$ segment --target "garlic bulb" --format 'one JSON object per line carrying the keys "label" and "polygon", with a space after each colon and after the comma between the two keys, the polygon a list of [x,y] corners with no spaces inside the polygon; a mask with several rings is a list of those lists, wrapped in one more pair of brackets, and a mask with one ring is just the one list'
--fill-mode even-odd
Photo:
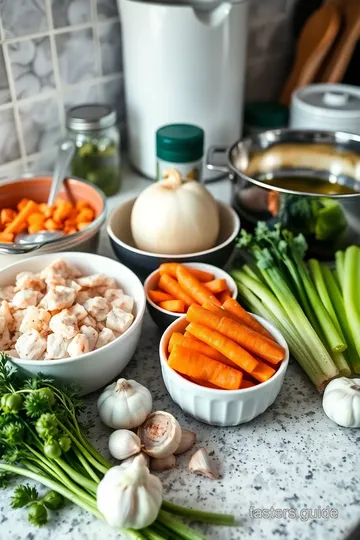
{"label": "garlic bulb", "polygon": [[351,379],[344,377],[331,380],[325,390],[323,398],[323,408],[326,415],[337,424],[344,427],[356,428],[360,428],[360,379],[358,378]]}
{"label": "garlic bulb", "polygon": [[203,185],[196,181],[182,178],[177,171],[171,170],[167,179],[154,183],[143,191],[136,200],[132,210],[131,219],[131,230],[136,245],[139,249],[151,252],[167,254],[181,254],[192,253],[212,248],[215,244],[218,236],[220,224],[218,206],[215,200]]}
{"label": "garlic bulb", "polygon": [[138,436],[134,433],[130,431],[126,430],[116,430],[110,435],[108,443],[109,451],[111,455],[115,458],[119,460],[124,460],[135,454],[139,453],[141,449],[141,442]]}
{"label": "garlic bulb", "polygon": [[152,398],[149,390],[140,384],[133,380],[128,380],[121,378],[117,382],[107,386],[98,399],[97,405],[99,414],[102,421],[105,425],[114,429],[131,429],[140,426],[145,420],[152,409]]}
{"label": "garlic bulb", "polygon": [[156,411],[149,415],[144,424],[138,428],[137,432],[143,446],[143,450],[152,457],[157,458],[165,458],[171,456],[178,448],[181,440],[182,432],[180,425],[174,417],[169,413],[162,411]]}
{"label": "garlic bulb", "polygon": [[208,454],[205,448],[200,448],[192,457],[189,462],[188,468],[190,472],[196,473],[207,477],[211,479],[217,479],[219,476],[217,470],[211,462]]}
{"label": "garlic bulb", "polygon": [[139,462],[136,461],[128,466],[116,466],[107,471],[97,488],[97,505],[98,509],[103,515],[106,521],[112,526],[118,528],[127,528],[140,529],[151,525],[157,517],[162,503],[162,486],[160,480],[156,477],[151,475],[147,467]]}
{"label": "garlic bulb", "polygon": [[138,461],[142,463],[144,465],[149,468],[150,461],[150,457],[144,452],[140,452],[139,454],[133,455],[126,459],[120,464],[123,465],[129,465],[133,463],[134,461]]}

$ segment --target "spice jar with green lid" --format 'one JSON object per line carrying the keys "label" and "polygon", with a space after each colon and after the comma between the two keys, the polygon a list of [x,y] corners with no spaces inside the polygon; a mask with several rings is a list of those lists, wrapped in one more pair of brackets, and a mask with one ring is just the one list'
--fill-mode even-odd
{"label": "spice jar with green lid", "polygon": [[116,123],[117,119],[116,112],[106,104],[87,104],[70,109],[67,114],[67,128],[69,137],[75,141],[76,148],[71,167],[73,175],[85,179],[99,187],[108,196],[114,195],[120,187],[120,134]]}
{"label": "spice jar with green lid", "polygon": [[204,143],[204,131],[199,127],[187,124],[172,124],[161,127],[157,130],[156,135],[157,171],[157,180],[164,179],[164,173],[170,169],[175,169],[184,177],[195,179],[200,181],[202,172]]}

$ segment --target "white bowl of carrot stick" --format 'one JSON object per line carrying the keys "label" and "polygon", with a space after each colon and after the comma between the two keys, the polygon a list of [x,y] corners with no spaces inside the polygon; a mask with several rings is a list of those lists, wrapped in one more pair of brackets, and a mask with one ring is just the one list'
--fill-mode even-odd
{"label": "white bowl of carrot stick", "polygon": [[159,352],[162,372],[165,385],[173,400],[186,412],[204,423],[222,426],[233,426],[248,422],[264,412],[275,400],[281,389],[289,360],[289,352],[287,344],[281,333],[271,324],[262,318],[248,313],[233,299],[227,299],[221,308],[207,301],[201,306],[194,304],[190,306],[186,314],[172,323],[165,331],[161,339]]}
{"label": "white bowl of carrot stick", "polygon": [[231,276],[223,270],[212,265],[201,263],[178,263],[172,262],[161,264],[158,269],[150,274],[144,283],[144,287],[147,300],[147,304],[150,315],[159,328],[164,329],[175,320],[183,315],[191,304],[196,303],[200,305],[206,300],[211,301],[220,307],[227,298],[237,298],[237,285]]}

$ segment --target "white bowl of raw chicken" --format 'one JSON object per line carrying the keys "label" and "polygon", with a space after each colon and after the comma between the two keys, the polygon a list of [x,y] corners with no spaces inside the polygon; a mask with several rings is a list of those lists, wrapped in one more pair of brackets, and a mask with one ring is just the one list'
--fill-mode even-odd
{"label": "white bowl of raw chicken", "polygon": [[[0,316],[4,317],[2,299],[8,297],[8,293],[4,293],[4,288],[15,284],[16,278],[22,272],[40,273],[47,267],[60,259],[72,267],[76,267],[81,273],[81,277],[101,274],[110,279],[109,284],[106,280],[97,288],[96,296],[108,296],[108,290],[114,286],[110,283],[116,281],[115,288],[122,289],[127,298],[133,299],[133,305],[130,309],[134,317],[130,326],[121,333],[113,331],[116,337],[110,342],[83,354],[81,340],[75,340],[73,345],[72,356],[60,359],[31,359],[25,358],[26,343],[24,343],[24,354],[20,358],[10,355],[12,363],[18,368],[30,375],[34,375],[39,372],[52,377],[59,383],[64,384],[72,383],[82,388],[82,393],[86,394],[101,388],[117,376],[127,365],[134,353],[140,337],[146,302],[144,291],[141,282],[132,271],[120,263],[111,259],[94,254],[71,252],[60,253],[39,255],[16,263],[0,271]],[[0,335],[0,349],[15,349],[14,338],[11,346],[6,346]],[[101,330],[101,324],[106,327],[107,321],[103,319],[96,328],[99,337]],[[52,309],[50,323],[56,313]],[[43,334],[47,340],[49,335],[49,330]],[[78,356],[76,347],[80,347]],[[47,355],[47,350],[41,356]],[[74,278],[75,282],[80,278]]]}

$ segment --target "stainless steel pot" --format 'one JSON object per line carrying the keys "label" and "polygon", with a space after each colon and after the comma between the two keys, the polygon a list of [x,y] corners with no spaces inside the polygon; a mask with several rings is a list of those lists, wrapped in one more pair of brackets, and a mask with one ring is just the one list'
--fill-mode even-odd
{"label": "stainless steel pot", "polygon": [[[252,228],[259,220],[272,223],[279,221],[288,228],[296,232],[301,232],[307,237],[310,247],[310,251],[320,257],[327,258],[333,255],[335,251],[353,243],[360,244],[360,136],[339,132],[327,132],[323,131],[279,129],[255,134],[237,142],[229,148],[219,147],[211,147],[208,152],[206,165],[209,169],[226,173],[232,181],[232,203],[239,214],[245,227]],[[285,185],[305,177],[318,192],[305,192],[289,188]],[[355,191],[348,193],[337,193],[338,189],[346,190],[347,187]],[[281,187],[273,185],[274,180],[281,181]],[[326,188],[326,193],[321,192],[319,185]],[[317,179],[325,182],[314,184]]]}

